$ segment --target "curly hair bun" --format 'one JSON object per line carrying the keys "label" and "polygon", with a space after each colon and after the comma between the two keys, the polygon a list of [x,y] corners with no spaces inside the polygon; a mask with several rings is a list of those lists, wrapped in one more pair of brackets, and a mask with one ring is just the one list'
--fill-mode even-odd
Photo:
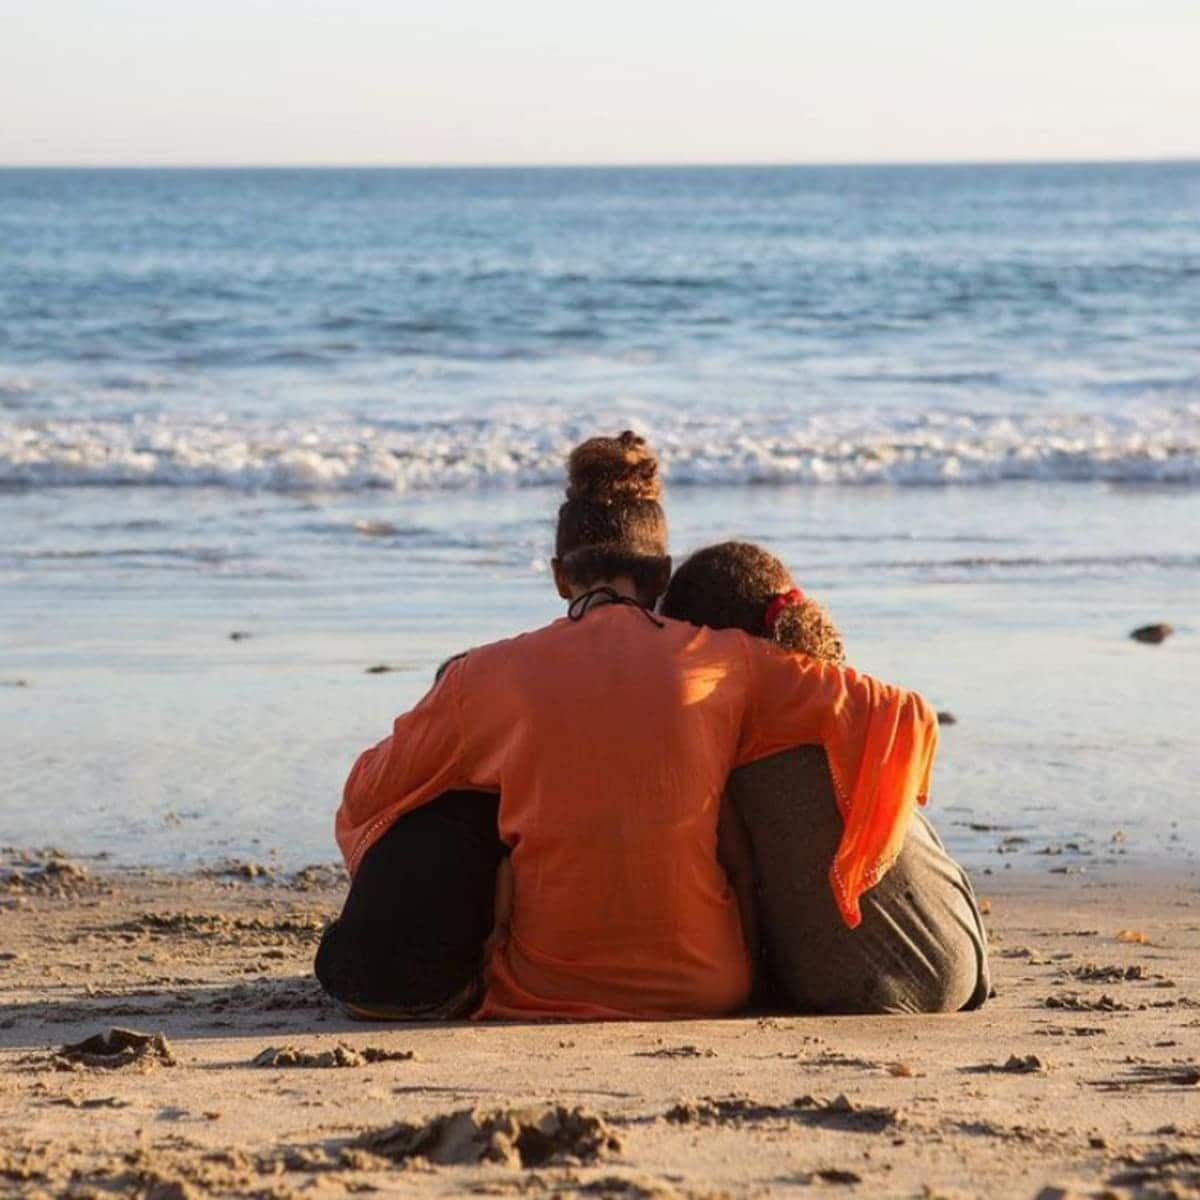
{"label": "curly hair bun", "polygon": [[616,437],[595,437],[580,444],[571,454],[568,461],[567,499],[603,504],[658,501],[662,491],[657,459],[644,439],[629,430]]}

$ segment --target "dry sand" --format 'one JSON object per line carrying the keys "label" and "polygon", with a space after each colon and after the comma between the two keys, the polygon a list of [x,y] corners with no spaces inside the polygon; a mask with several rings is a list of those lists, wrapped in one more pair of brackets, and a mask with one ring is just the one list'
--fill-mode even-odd
{"label": "dry sand", "polygon": [[[933,1197],[1200,1197],[1200,876],[1194,870],[1138,879],[1106,873],[985,878],[997,995],[982,1013],[930,1018],[745,1018],[661,1024],[367,1026],[348,1021],[321,999],[308,968],[321,925],[337,908],[343,885],[335,872],[309,872],[298,878],[79,874],[68,863],[31,856],[0,882],[0,1194],[145,1197],[334,1195],[703,1197],[808,1194]],[[63,1051],[115,1026],[151,1036],[103,1038]]]}

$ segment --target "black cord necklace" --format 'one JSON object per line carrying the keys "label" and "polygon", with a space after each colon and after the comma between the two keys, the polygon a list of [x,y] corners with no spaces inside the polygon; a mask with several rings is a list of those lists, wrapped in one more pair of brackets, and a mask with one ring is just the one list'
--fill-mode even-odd
{"label": "black cord necklace", "polygon": [[606,603],[629,606],[638,610],[655,626],[660,629],[665,628],[665,624],[654,615],[651,610],[632,597],[622,595],[610,586],[601,586],[587,591],[572,600],[568,608],[568,620],[580,621],[589,609],[593,600],[602,596]]}

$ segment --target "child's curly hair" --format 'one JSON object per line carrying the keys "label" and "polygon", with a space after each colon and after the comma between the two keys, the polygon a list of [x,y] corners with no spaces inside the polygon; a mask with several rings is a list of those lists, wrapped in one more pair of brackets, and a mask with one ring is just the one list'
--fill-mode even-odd
{"label": "child's curly hair", "polygon": [[662,602],[662,615],[717,629],[734,628],[773,640],[784,649],[838,664],[845,663],[845,653],[841,636],[827,612],[814,601],[797,592],[789,571],[775,556],[753,543],[726,542],[697,551],[674,572]]}

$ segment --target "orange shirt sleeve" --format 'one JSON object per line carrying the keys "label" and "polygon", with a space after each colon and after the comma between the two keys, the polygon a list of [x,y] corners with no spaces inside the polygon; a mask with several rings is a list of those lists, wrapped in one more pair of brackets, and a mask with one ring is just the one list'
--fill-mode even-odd
{"label": "orange shirt sleeve", "polygon": [[392,734],[360,755],[349,774],[335,822],[335,835],[349,871],[353,875],[364,852],[401,815],[425,803],[446,791],[471,786],[471,769],[463,727],[460,692],[466,659],[453,662],[415,708],[395,719]]}
{"label": "orange shirt sleeve", "polygon": [[798,745],[819,743],[826,751],[843,819],[843,834],[830,871],[830,883],[843,919],[852,929],[861,922],[860,897],[886,873],[898,856],[914,806],[927,801],[938,736],[936,716],[921,696],[854,671],[786,652],[764,641],[746,639],[749,695],[737,766]]}

